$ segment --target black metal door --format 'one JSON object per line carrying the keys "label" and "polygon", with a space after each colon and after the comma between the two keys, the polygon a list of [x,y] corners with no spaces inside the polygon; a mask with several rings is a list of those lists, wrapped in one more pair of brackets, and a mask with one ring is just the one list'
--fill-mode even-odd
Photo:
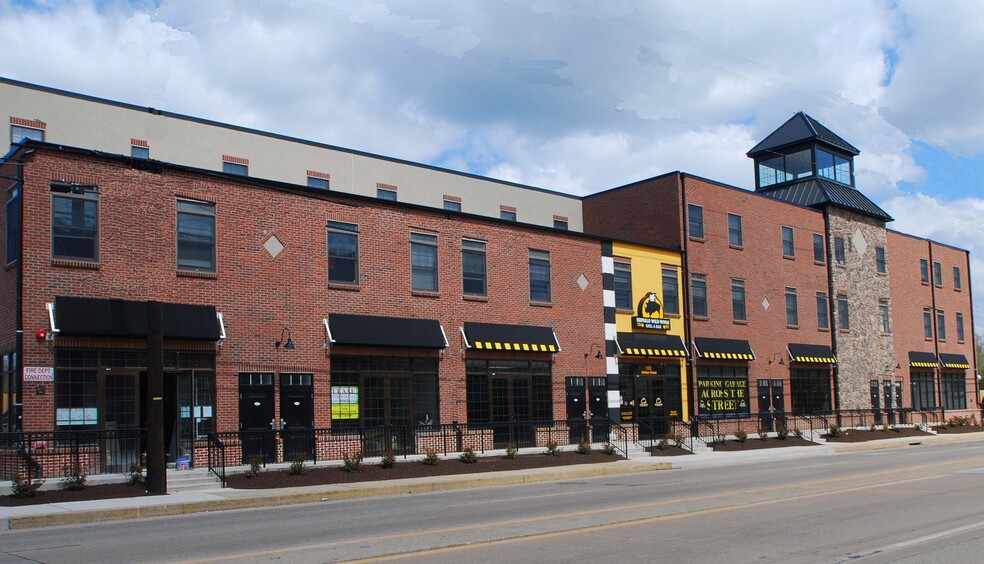
{"label": "black metal door", "polygon": [[521,447],[535,446],[533,427],[531,423],[530,383],[529,377],[517,376],[515,377],[492,377],[491,382],[491,408],[493,427],[493,440],[495,448],[504,448],[511,444]]}
{"label": "black metal door", "polygon": [[275,438],[276,429],[274,398],[274,388],[271,381],[271,385],[240,385],[239,415],[240,421],[240,436],[242,448],[242,458],[244,464],[249,464],[254,457],[258,457],[265,462],[276,462]]}
{"label": "black metal door", "polygon": [[894,397],[894,385],[892,381],[887,380],[883,382],[884,405],[887,417],[887,422],[890,426],[895,424],[895,412],[893,408],[895,404]]}
{"label": "black metal door", "polygon": [[763,431],[770,432],[775,431],[777,427],[777,423],[784,426],[785,422],[784,397],[784,391],[783,380],[779,379],[758,379],[757,382],[760,425],[759,426]]}
{"label": "black metal door", "polygon": [[282,421],[282,434],[284,445],[284,461],[292,461],[299,459],[314,460],[314,416],[312,374],[281,374],[280,410]]}
{"label": "black metal door", "polygon": [[874,424],[881,424],[882,420],[881,405],[881,396],[879,384],[879,381],[875,380],[870,380],[870,390],[871,406],[874,413]]}
{"label": "black metal door", "polygon": [[363,396],[364,414],[363,421],[367,429],[363,452],[364,456],[376,456],[388,451],[403,454],[415,452],[415,442],[412,430],[412,396],[411,379],[405,376],[375,375],[367,375],[364,379],[364,391]]}
{"label": "black metal door", "polygon": [[609,437],[610,423],[607,402],[607,379],[603,377],[590,377],[588,380],[588,385],[589,402],[588,406],[592,430],[592,442],[607,442]]}
{"label": "black metal door", "polygon": [[585,404],[586,390],[584,377],[568,377],[566,380],[566,406],[567,420],[570,434],[569,439],[572,444],[576,444],[582,439],[587,440],[587,408]]}

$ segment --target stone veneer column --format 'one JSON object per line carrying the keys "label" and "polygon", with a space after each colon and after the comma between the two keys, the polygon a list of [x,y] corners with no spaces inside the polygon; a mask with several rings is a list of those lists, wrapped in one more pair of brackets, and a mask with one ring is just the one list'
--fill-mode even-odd
{"label": "stone veneer column", "polygon": [[[831,323],[838,363],[838,398],[837,405],[840,409],[871,408],[870,380],[891,380],[895,377],[893,340],[891,334],[883,334],[879,327],[879,300],[890,298],[889,276],[877,274],[875,247],[887,248],[887,234],[883,221],[839,208],[828,207],[828,260],[832,282],[830,297],[833,314]],[[841,330],[837,297],[847,294],[849,330]],[[840,265],[835,261],[834,237],[842,237],[845,242],[845,264]],[[892,258],[888,255],[887,261],[890,266]]]}

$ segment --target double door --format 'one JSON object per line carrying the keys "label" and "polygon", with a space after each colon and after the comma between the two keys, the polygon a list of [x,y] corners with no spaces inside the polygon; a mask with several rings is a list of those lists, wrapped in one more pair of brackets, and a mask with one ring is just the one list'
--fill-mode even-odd
{"label": "double door", "polygon": [[[593,442],[600,442],[608,440],[609,428],[609,418],[607,406],[607,379],[603,377],[567,377],[566,382],[566,396],[567,418],[570,431],[570,442],[576,443],[583,439]],[[589,420],[593,436],[589,437],[587,429]]]}
{"label": "double door", "polygon": [[759,428],[768,432],[776,431],[778,425],[785,426],[784,388],[782,379],[757,379],[758,403],[760,422]]}
{"label": "double door", "polygon": [[491,420],[493,424],[493,441],[496,448],[504,448],[511,444],[521,447],[535,445],[534,428],[532,424],[531,395],[531,382],[528,375],[492,375],[490,379],[490,398]]}
{"label": "double door", "polygon": [[413,431],[413,387],[410,375],[374,374],[363,374],[363,424],[367,428],[364,449],[364,454],[368,456],[379,455],[387,451],[399,453],[415,452],[415,441]]}
{"label": "double door", "polygon": [[283,440],[283,460],[292,461],[298,458],[314,459],[314,416],[312,374],[280,374],[280,417],[277,417],[274,377],[273,373],[240,373],[239,396],[240,437],[243,464],[249,464],[255,457],[264,462],[275,462],[277,458],[276,435],[279,430]]}

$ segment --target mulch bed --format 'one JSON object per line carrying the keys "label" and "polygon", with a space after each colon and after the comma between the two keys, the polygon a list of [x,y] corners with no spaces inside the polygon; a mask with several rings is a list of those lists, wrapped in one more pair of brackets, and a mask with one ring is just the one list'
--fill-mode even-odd
{"label": "mulch bed", "polygon": [[766,440],[757,439],[746,439],[743,443],[736,440],[728,440],[723,443],[714,443],[710,445],[714,451],[723,451],[727,452],[766,449],[799,446],[816,446],[816,444],[806,439],[793,436],[789,436],[784,439],[774,438],[770,438]]}
{"label": "mulch bed", "polygon": [[674,456],[689,455],[693,454],[691,451],[677,446],[668,446],[662,449],[654,446],[646,449],[652,456]]}
{"label": "mulch bed", "polygon": [[247,479],[243,473],[227,475],[227,487],[239,489],[260,489],[349,483],[491,472],[612,462],[620,460],[620,456],[606,455],[598,451],[593,451],[587,454],[572,452],[559,452],[554,456],[543,454],[525,454],[511,460],[501,457],[480,457],[476,463],[464,463],[457,459],[442,459],[434,466],[427,465],[420,461],[398,461],[394,468],[384,469],[378,464],[363,464],[358,472],[348,472],[338,466],[306,466],[304,474],[291,476],[287,470],[265,470],[255,477]]}
{"label": "mulch bed", "polygon": [[984,432],[984,426],[976,425],[965,425],[963,426],[940,426],[933,428],[937,433],[942,434],[969,433]]}
{"label": "mulch bed", "polygon": [[8,495],[0,496],[0,506],[10,507],[67,502],[136,497],[147,495],[143,484],[131,486],[121,482],[114,484],[105,484],[88,486],[81,490],[69,490],[63,489],[38,491],[34,497],[19,498]]}
{"label": "mulch bed", "polygon": [[874,430],[869,430],[849,429],[843,430],[841,435],[834,437],[828,434],[823,437],[829,442],[841,442],[850,443],[904,437],[916,437],[929,436],[933,434],[915,428],[907,427],[891,428],[887,430],[878,429]]}

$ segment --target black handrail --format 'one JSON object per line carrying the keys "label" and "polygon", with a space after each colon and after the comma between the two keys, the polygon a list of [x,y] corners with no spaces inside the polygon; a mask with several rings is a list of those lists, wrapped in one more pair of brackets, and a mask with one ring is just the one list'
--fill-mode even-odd
{"label": "black handrail", "polygon": [[629,431],[620,424],[612,420],[609,421],[610,431],[608,444],[611,444],[615,448],[616,452],[621,451],[623,457],[628,458],[628,453]]}
{"label": "black handrail", "polygon": [[219,479],[222,487],[226,487],[226,483],[225,446],[222,442],[213,432],[207,435],[207,445],[208,471]]}

